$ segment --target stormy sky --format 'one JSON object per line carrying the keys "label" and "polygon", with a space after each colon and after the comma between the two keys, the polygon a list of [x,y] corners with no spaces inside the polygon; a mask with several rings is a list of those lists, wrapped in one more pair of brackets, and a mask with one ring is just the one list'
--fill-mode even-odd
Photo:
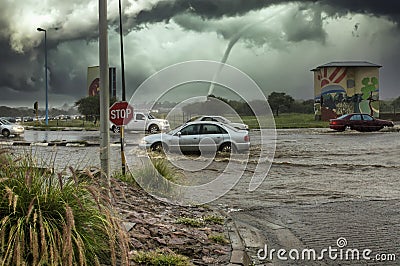
{"label": "stormy sky", "polygon": [[[305,1],[271,0],[122,0],[127,98],[129,99],[135,89],[149,76],[170,65],[189,60],[221,60],[229,43],[236,38],[226,62],[245,72],[260,86],[266,95],[274,91],[283,91],[298,99],[313,99],[313,78],[310,69],[332,61],[362,60],[382,65],[380,72],[380,95],[383,100],[400,96],[396,79],[400,68],[400,2],[396,0],[313,0]],[[49,94],[49,107],[57,107],[66,103],[70,105],[87,94],[86,83],[87,66],[98,65],[98,0],[78,1],[38,0],[3,1],[0,11],[0,105],[17,106],[31,106],[35,100],[44,103],[45,92],[44,73],[44,34],[35,29],[39,27],[47,29]],[[118,0],[108,0],[109,35],[109,63],[117,68],[117,75],[120,75],[120,57],[118,27]]]}

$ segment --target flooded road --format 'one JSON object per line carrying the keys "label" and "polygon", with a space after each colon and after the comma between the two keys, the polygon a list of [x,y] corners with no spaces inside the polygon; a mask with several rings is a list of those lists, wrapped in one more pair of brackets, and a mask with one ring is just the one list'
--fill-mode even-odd
{"label": "flooded road", "polygon": [[309,203],[325,201],[363,198],[386,199],[400,198],[400,181],[399,177],[400,163],[400,135],[397,131],[392,133],[386,132],[362,133],[350,131],[337,133],[324,129],[298,129],[294,130],[279,130],[277,138],[276,151],[273,163],[268,176],[256,192],[246,192],[246,177],[241,181],[235,189],[220,199],[220,203],[227,204],[235,203],[236,207],[243,208],[258,205],[264,205],[288,203]]}
{"label": "flooded road", "polygon": [[[272,165],[267,177],[257,190],[253,192],[248,191],[249,182],[258,161],[260,142],[258,132],[249,132],[252,144],[249,158],[234,158],[229,166],[231,171],[241,168],[246,164],[246,170],[238,183],[232,190],[217,201],[218,204],[228,205],[234,208],[241,208],[293,202],[301,203],[360,198],[390,199],[399,198],[400,143],[400,132],[384,132],[360,133],[355,131],[335,132],[328,129],[290,129],[277,131],[276,142],[276,150]],[[29,152],[34,154],[38,161],[55,166],[56,170],[70,166],[81,169],[85,167],[100,167],[99,146],[83,147],[47,147],[35,146],[25,147],[11,146],[15,152]],[[98,142],[99,131],[64,131],[48,132],[27,130],[24,135],[24,140],[35,142],[62,140],[69,141],[87,141]],[[183,183],[190,185],[206,183],[215,178],[226,169],[230,157],[218,156],[203,169],[189,172],[181,171],[185,176]],[[136,163],[135,157],[145,156],[144,152],[139,150],[137,146],[141,138],[141,134],[127,133],[126,138],[127,145],[126,152],[132,164]],[[110,149],[111,168],[114,172],[120,170],[120,146],[114,144]],[[181,161],[188,163],[197,161],[208,160],[197,156],[183,156]],[[119,134],[111,134],[109,143],[115,143],[119,141]],[[174,159],[179,167],[180,157],[175,155]]]}

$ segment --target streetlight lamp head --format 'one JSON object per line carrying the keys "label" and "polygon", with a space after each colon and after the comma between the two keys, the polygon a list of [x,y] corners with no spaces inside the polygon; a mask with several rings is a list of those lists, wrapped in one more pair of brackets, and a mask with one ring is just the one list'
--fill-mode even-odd
{"label": "streetlight lamp head", "polygon": [[47,31],[41,28],[37,28],[37,31]]}

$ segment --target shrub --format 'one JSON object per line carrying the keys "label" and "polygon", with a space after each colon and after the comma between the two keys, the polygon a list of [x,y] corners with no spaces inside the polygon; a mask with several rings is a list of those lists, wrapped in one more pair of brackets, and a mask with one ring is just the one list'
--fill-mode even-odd
{"label": "shrub", "polygon": [[28,155],[27,159],[13,160],[2,152],[0,156],[0,192],[3,196],[0,200],[0,264],[5,265],[95,265],[106,264],[110,265],[123,264],[128,261],[127,248],[127,238],[118,220],[113,214],[107,194],[98,184],[85,180],[80,182],[72,167],[70,176],[54,175],[49,171],[44,171],[34,166]]}

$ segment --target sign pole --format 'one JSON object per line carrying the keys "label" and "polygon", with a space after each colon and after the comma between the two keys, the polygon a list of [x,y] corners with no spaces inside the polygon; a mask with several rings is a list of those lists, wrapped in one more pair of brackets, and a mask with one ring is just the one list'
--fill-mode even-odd
{"label": "sign pole", "polygon": [[[121,64],[122,84],[122,101],[126,101],[125,80],[124,59],[123,39],[122,20],[121,4],[121,0],[119,0],[119,27],[121,55]],[[120,125],[120,136],[121,154],[122,174],[125,175],[126,173],[126,161],[124,151],[125,142],[124,141],[124,125]]]}
{"label": "sign pole", "polygon": [[128,123],[132,119],[134,114],[133,107],[129,105],[130,104],[125,101],[120,101],[122,102],[117,102],[113,104],[110,108],[110,121],[120,128],[121,148],[122,173],[125,175],[126,171],[126,162],[124,152],[124,125]]}
{"label": "sign pole", "polygon": [[122,174],[125,175],[126,173],[126,162],[125,158],[124,139],[124,126],[123,124],[120,128],[120,136],[121,154],[121,158]]}
{"label": "sign pole", "polygon": [[[108,58],[108,50],[107,19],[107,0],[99,0],[99,52],[100,74],[100,152],[101,174],[102,177],[107,179],[109,189],[111,189],[110,169],[109,154],[109,127],[108,129],[109,121],[109,81]],[[110,195],[111,197],[111,190]]]}

